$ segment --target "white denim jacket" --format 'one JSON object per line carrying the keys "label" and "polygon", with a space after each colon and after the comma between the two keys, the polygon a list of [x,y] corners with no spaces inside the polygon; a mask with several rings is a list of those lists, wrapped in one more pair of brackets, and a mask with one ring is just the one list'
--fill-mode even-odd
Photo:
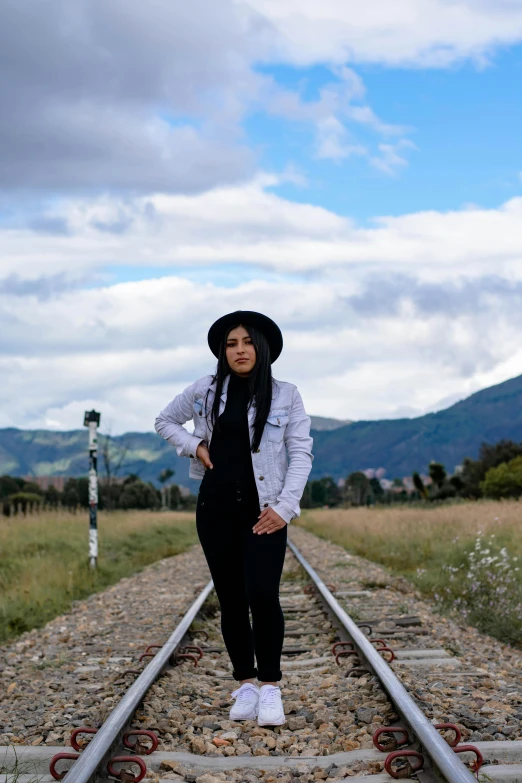
{"label": "white denim jacket", "polygon": [[[313,440],[310,434],[311,419],[305,412],[301,396],[295,385],[273,379],[272,403],[259,448],[251,456],[261,509],[271,507],[288,523],[301,514],[299,504],[311,469],[313,457],[311,452]],[[203,478],[206,468],[196,456],[197,447],[203,440],[209,448],[213,431],[207,424],[207,410],[209,421],[216,388],[213,376],[207,375],[190,385],[164,408],[156,419],[155,428],[160,435],[175,447],[178,455],[190,458],[189,477],[196,479]],[[219,416],[224,411],[230,375],[225,377],[219,410]],[[254,431],[255,406],[251,406],[248,411],[250,438],[252,444]],[[194,423],[194,433],[190,434],[183,426],[191,418]]]}

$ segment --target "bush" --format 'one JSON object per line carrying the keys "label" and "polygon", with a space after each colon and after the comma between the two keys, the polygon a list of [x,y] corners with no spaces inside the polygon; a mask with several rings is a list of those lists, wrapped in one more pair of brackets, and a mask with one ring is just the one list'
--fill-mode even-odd
{"label": "bush", "polygon": [[479,456],[477,460],[472,460],[468,458],[464,459],[463,469],[460,475],[464,485],[462,494],[467,497],[477,498],[482,495],[481,484],[485,479],[487,472],[491,469],[511,461],[517,457],[522,456],[522,443],[517,443],[510,440],[502,440],[494,444],[483,443],[480,448]]}
{"label": "bush", "polygon": [[8,497],[9,503],[14,504],[16,508],[20,503],[24,514],[28,509],[36,505],[38,506],[42,503],[43,497],[39,494],[28,492],[18,492]]}
{"label": "bush", "polygon": [[8,475],[0,476],[0,498],[6,499],[10,496],[15,494],[22,490],[24,483],[23,479],[19,479]]}
{"label": "bush", "polygon": [[494,533],[485,540],[484,535],[479,531],[474,546],[465,552],[459,565],[444,565],[443,570],[449,575],[447,584],[435,598],[445,607],[458,612],[468,622],[485,632],[511,643],[519,644],[522,640],[522,586],[517,573],[520,569],[516,564],[519,558],[510,556],[505,547],[500,548],[496,543],[496,538]]}
{"label": "bush", "polygon": [[159,507],[160,503],[160,497],[158,491],[149,483],[145,483],[138,478],[129,483],[125,483],[119,501],[119,507],[123,509],[154,509]]}
{"label": "bush", "polygon": [[493,499],[510,498],[520,498],[522,495],[522,456],[519,456],[508,462],[503,463],[496,467],[489,469],[480,485],[481,490],[485,496]]}

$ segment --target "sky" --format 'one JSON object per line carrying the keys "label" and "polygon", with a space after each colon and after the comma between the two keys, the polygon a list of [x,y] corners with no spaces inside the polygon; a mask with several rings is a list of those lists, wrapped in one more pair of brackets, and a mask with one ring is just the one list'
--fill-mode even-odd
{"label": "sky", "polygon": [[237,309],[262,311],[281,325],[284,351],[273,367],[274,377],[297,384],[309,414],[356,420],[416,416],[445,407],[477,390],[522,374],[522,5],[520,0],[371,0],[193,0],[189,5],[162,0],[6,0],[0,12],[0,427],[75,429],[82,426],[85,409],[100,410],[105,432],[151,431],[158,411],[189,384],[216,369],[205,335],[215,319]]}

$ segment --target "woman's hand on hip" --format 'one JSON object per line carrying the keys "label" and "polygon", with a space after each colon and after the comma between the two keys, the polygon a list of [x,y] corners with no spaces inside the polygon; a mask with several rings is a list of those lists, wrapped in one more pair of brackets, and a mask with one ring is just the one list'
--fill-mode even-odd
{"label": "woman's hand on hip", "polygon": [[272,533],[286,526],[286,521],[279,516],[273,509],[269,507],[263,510],[258,518],[258,521],[253,528],[254,534]]}
{"label": "woman's hand on hip", "polygon": [[202,463],[206,468],[212,469],[213,465],[210,460],[210,457],[208,449],[202,441],[198,446],[196,452],[196,456]]}

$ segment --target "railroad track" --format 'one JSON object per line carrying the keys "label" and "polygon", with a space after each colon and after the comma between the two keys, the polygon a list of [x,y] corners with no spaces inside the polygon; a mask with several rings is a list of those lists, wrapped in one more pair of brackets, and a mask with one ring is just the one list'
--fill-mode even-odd
{"label": "railroad track", "polygon": [[[259,728],[255,722],[234,723],[228,720],[229,694],[234,686],[219,631],[219,618],[211,582],[206,585],[165,644],[152,644],[140,655],[140,667],[118,674],[115,683],[122,697],[101,728],[77,727],[71,739],[75,746],[69,749],[29,747],[6,749],[0,782],[32,783],[62,779],[69,783],[91,783],[116,779],[127,783],[148,777],[202,783],[264,780],[285,783],[312,780],[332,781],[370,777],[376,783],[412,776],[424,783],[443,779],[452,783],[469,783],[482,775],[484,781],[522,782],[522,742],[461,742],[462,725],[433,724],[414,697],[415,672],[431,672],[436,682],[466,677],[457,660],[437,647],[418,616],[410,615],[388,602],[384,611],[378,595],[363,589],[340,589],[324,582],[299,550],[290,541],[280,597],[286,620],[285,646],[283,653],[283,695],[289,723],[281,728]],[[353,608],[354,619],[343,605]]]}

